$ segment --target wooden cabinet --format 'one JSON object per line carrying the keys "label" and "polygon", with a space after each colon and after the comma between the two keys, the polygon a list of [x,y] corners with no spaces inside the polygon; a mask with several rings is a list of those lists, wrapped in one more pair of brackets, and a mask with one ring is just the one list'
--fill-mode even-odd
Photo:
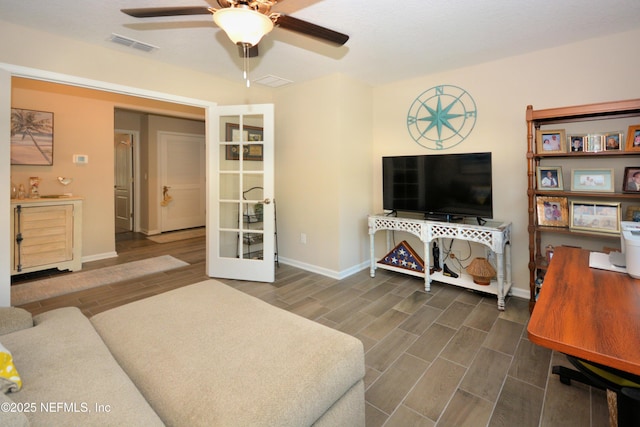
{"label": "wooden cabinet", "polygon": [[82,251],[82,199],[78,198],[52,199],[35,199],[11,200],[11,206],[12,210],[10,227],[12,231],[13,241],[11,247],[12,275],[25,273],[53,268],[75,271],[82,269],[81,255]]}
{"label": "wooden cabinet", "polygon": [[[571,204],[582,207],[582,203],[606,206],[615,206],[623,220],[628,207],[640,206],[640,193],[623,192],[623,181],[626,167],[640,167],[640,151],[628,150],[625,145],[629,127],[640,124],[640,99],[537,110],[529,105],[526,110],[527,132],[528,194],[528,208],[530,311],[534,309],[537,292],[537,284],[544,275],[548,264],[544,247],[561,245],[576,246],[591,250],[601,251],[605,248],[620,248],[620,235],[615,230],[580,228],[571,219]],[[566,217],[557,223],[539,220],[538,214],[540,197],[557,198],[566,202]],[[579,177],[581,171],[602,170],[605,177],[611,172],[610,188],[605,191],[599,190],[593,191],[571,180]],[[541,170],[558,168],[564,182],[561,190],[538,186],[537,173],[539,166]],[[564,137],[562,149],[547,151],[536,137],[538,132],[551,133],[561,131]],[[621,132],[620,149],[607,149],[604,137],[599,148],[588,144],[589,138],[597,139],[598,135],[615,134]],[[570,136],[583,136],[585,140],[582,151],[571,151]]]}

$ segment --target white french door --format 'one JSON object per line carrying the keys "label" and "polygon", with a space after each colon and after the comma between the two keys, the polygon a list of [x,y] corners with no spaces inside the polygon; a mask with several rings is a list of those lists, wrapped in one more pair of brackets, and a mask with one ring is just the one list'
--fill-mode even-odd
{"label": "white french door", "polygon": [[209,189],[208,238],[208,256],[207,275],[216,277],[267,282],[273,282],[275,278],[275,266],[274,235],[275,231],[274,204],[274,133],[273,129],[274,113],[273,105],[247,105],[218,107],[217,135],[210,139],[208,159],[210,163]]}

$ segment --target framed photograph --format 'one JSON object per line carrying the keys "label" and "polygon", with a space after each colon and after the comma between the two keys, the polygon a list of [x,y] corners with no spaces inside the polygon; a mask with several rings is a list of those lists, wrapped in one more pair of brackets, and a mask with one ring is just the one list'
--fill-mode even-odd
{"label": "framed photograph", "polygon": [[[263,128],[244,125],[242,139],[240,133],[239,124],[230,123],[226,124],[225,135],[226,141],[239,142],[263,141]],[[263,161],[263,144],[242,144],[243,154],[243,159],[250,161]],[[240,145],[227,145],[225,158],[228,160],[240,160]]]}
{"label": "framed photograph", "polygon": [[614,173],[613,169],[572,169],[571,178],[571,191],[604,192],[614,192]]}
{"label": "framed photograph", "polygon": [[636,167],[625,167],[622,191],[628,193],[636,193],[640,192],[640,166]]}
{"label": "framed photograph", "polygon": [[537,149],[538,153],[561,153],[566,152],[565,135],[565,130],[537,130],[536,133]]}
{"label": "framed photograph", "polygon": [[573,229],[609,233],[620,233],[620,203],[606,203],[600,202],[596,203],[588,201],[571,201],[570,218],[570,228]]}
{"label": "framed photograph", "polygon": [[640,206],[628,206],[626,209],[624,219],[626,221],[640,222]]}
{"label": "framed photograph", "polygon": [[625,148],[626,151],[640,151],[640,125],[633,125],[628,128],[627,138]]}
{"label": "framed photograph", "polygon": [[53,113],[40,111],[12,108],[11,111],[11,135],[10,140],[11,150],[11,165],[38,165],[49,166],[53,165]]}
{"label": "framed photograph", "polygon": [[588,134],[587,137],[587,143],[585,151],[590,152],[599,152],[604,151],[604,135],[600,134]]}
{"label": "framed photograph", "polygon": [[576,134],[572,135],[569,135],[568,138],[569,152],[583,152],[586,144],[586,139],[587,135],[583,134]]}
{"label": "framed photograph", "polygon": [[543,226],[562,227],[568,227],[569,223],[568,205],[566,197],[558,197],[538,196],[536,199],[537,214],[538,224]]}
{"label": "framed photograph", "polygon": [[551,191],[556,190],[563,190],[562,170],[560,166],[537,166],[537,186],[539,190]]}
{"label": "framed photograph", "polygon": [[615,151],[621,149],[623,140],[623,136],[622,132],[610,132],[603,135],[604,143],[604,147],[605,151]]}

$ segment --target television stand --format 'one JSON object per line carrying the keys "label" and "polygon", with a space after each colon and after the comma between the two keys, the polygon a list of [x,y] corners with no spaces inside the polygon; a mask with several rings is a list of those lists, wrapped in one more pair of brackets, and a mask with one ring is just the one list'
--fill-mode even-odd
{"label": "television stand", "polygon": [[[395,271],[399,270],[381,263],[376,262],[375,251],[375,232],[383,230],[387,230],[387,252],[391,250],[391,231],[398,231],[407,232],[416,236],[424,244],[425,273],[406,270],[406,273],[420,277],[424,277],[426,292],[430,292],[430,283],[434,280],[490,294],[496,295],[498,300],[497,304],[500,311],[505,309],[505,298],[511,287],[511,223],[502,223],[493,221],[480,225],[465,222],[457,223],[397,217],[391,217],[384,215],[369,215],[368,224],[370,239],[370,276],[375,278],[375,269],[381,268]],[[443,245],[441,239],[446,238],[464,240],[478,243],[487,247],[496,255],[497,265],[497,280],[493,280],[488,286],[479,285],[473,282],[471,276],[463,272],[456,278],[445,275],[442,271],[430,273],[431,257],[430,243],[437,238],[440,253],[439,260],[439,268],[443,268],[444,260],[442,254]]]}

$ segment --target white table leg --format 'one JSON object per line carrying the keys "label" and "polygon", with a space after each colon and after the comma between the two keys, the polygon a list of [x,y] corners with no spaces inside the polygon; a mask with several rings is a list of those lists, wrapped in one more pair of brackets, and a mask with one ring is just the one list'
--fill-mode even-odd
{"label": "white table leg", "polygon": [[504,252],[496,253],[497,257],[497,286],[498,308],[501,312],[505,310],[504,280],[504,273],[505,269],[504,256]]}
{"label": "white table leg", "polygon": [[430,273],[431,257],[429,245],[429,242],[423,242],[424,243],[425,263],[424,267],[425,273],[425,290],[426,292],[430,292]]}
{"label": "white table leg", "polygon": [[370,233],[370,277],[375,277],[375,270],[376,266],[375,259],[375,253],[374,255],[375,249],[375,233]]}

